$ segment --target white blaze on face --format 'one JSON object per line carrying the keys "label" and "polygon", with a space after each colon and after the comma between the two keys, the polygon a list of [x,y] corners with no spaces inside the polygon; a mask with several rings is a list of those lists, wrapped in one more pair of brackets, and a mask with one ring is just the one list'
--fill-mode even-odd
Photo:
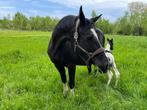
{"label": "white blaze on face", "polygon": [[96,31],[92,28],[90,29],[93,34],[97,40],[100,46],[101,47],[102,47],[98,37]]}
{"label": "white blaze on face", "polygon": [[97,34],[93,28],[90,29],[93,34],[96,38],[99,43],[99,40]]}

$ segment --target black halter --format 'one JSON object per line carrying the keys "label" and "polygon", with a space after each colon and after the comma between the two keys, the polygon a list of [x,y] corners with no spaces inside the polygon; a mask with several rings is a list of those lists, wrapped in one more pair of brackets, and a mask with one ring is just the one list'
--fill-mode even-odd
{"label": "black halter", "polygon": [[89,52],[79,45],[78,40],[78,28],[80,20],[78,19],[76,23],[75,31],[74,36],[74,41],[75,39],[74,46],[74,51],[75,53],[77,48],[81,50],[83,52],[88,56],[88,59],[86,59],[81,55],[79,53],[80,58],[85,62],[87,66],[89,66],[90,60],[95,56],[99,54],[100,54],[105,51],[103,47],[101,45],[99,41],[100,49],[99,47],[96,51],[92,52]]}

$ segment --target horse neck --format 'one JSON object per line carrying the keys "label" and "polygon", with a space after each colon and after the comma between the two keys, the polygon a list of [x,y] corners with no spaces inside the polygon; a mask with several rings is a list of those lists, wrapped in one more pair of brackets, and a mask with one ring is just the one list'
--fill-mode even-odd
{"label": "horse neck", "polygon": [[112,51],[110,49],[110,45],[107,41],[107,44],[105,50]]}

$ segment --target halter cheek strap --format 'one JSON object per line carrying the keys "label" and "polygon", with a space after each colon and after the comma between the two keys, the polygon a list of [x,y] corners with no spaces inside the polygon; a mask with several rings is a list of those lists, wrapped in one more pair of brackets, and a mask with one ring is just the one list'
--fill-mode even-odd
{"label": "halter cheek strap", "polygon": [[75,31],[74,36],[75,41],[74,52],[76,52],[76,47],[78,44],[78,40],[77,42],[78,38],[78,27],[80,22],[79,18],[76,23]]}

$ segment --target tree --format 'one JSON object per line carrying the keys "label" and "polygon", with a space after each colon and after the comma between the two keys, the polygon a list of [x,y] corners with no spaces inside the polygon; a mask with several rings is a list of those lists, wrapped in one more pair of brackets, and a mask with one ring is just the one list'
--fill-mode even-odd
{"label": "tree", "polygon": [[132,30],[130,22],[130,17],[128,12],[125,12],[125,14],[122,18],[121,16],[117,21],[116,25],[114,27],[117,34],[119,34],[130,35],[132,31]]}
{"label": "tree", "polygon": [[95,10],[92,10],[91,17],[96,17],[97,15]]}
{"label": "tree", "polygon": [[[110,22],[109,21],[109,20],[102,18],[103,19],[98,19],[100,20],[96,23],[96,27],[101,29],[104,33],[111,33],[112,31],[112,26]],[[91,17],[96,17],[97,15],[95,10],[92,10],[91,15]]]}
{"label": "tree", "polygon": [[131,34],[136,35],[147,35],[147,10],[146,12],[147,8],[147,4],[140,2],[131,2],[133,3],[129,3],[128,6],[128,11],[123,15],[125,16],[123,16],[118,19],[117,20],[114,24],[115,25],[114,28],[114,32],[118,34],[122,34],[129,35]]}
{"label": "tree", "polygon": [[96,27],[101,29],[104,33],[110,33],[108,34],[112,33],[112,25],[109,21],[109,20],[103,18],[101,19],[96,23]]}
{"label": "tree", "polygon": [[143,19],[145,15],[144,14],[145,11],[147,7],[147,5],[142,2],[131,2],[133,3],[129,3],[128,5],[130,16],[130,21],[132,25],[133,28],[132,31],[134,35],[142,35],[143,33],[143,29],[144,31],[143,23],[142,25],[144,19]]}
{"label": "tree", "polygon": [[1,27],[7,29],[9,29],[9,21],[5,16],[1,22]]}
{"label": "tree", "polygon": [[14,17],[13,19],[13,23],[14,29],[16,29],[25,30],[26,28],[28,19],[22,14],[19,12],[17,12]]}
{"label": "tree", "polygon": [[0,19],[0,28],[6,29],[10,29],[25,30],[39,30],[48,31],[52,31],[59,20],[58,18],[52,18],[48,16],[44,17],[37,16],[33,17],[31,17],[27,18],[26,16],[19,12],[17,12],[14,16],[12,20],[11,21],[9,14],[6,18],[5,16],[1,21]]}

